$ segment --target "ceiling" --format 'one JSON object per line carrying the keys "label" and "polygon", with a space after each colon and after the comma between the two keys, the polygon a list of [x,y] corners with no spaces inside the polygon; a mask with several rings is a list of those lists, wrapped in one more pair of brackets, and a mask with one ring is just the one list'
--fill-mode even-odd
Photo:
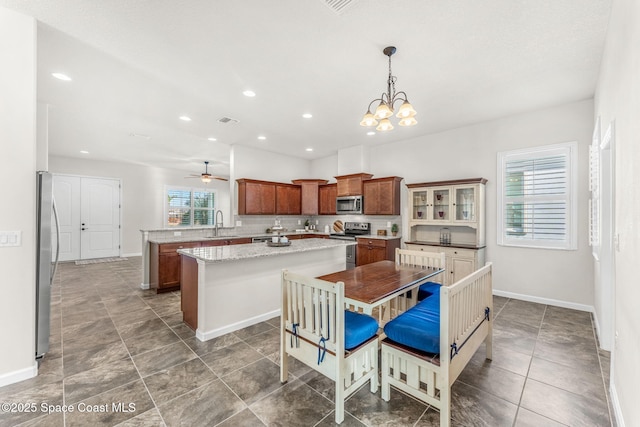
{"label": "ceiling", "polygon": [[[71,0],[0,0],[0,5],[38,18],[38,102],[49,105],[49,150],[54,155],[110,160],[200,172],[204,160],[212,161],[211,173],[228,176],[230,145],[241,144],[306,159],[320,158],[337,153],[338,149],[356,145],[389,143],[514,114],[594,97],[611,0],[458,0],[276,0],[217,1],[213,0],[127,0],[113,1]],[[417,112],[418,125],[368,136],[359,123],[370,101],[386,90],[387,58],[381,50],[391,44],[398,48],[392,60],[397,90],[405,91]],[[63,72],[74,80],[66,83],[51,77],[52,72]],[[326,2],[347,4],[338,12]],[[221,117],[237,119],[239,123],[219,123]],[[248,88],[257,94],[252,99],[242,94]],[[180,115],[190,116],[191,122],[179,120]],[[308,120],[301,115],[308,112],[314,116]]]}

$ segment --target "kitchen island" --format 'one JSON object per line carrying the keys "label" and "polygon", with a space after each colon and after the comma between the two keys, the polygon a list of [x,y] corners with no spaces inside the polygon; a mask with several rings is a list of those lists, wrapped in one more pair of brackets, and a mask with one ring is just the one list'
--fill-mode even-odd
{"label": "kitchen island", "polygon": [[203,247],[178,250],[182,260],[181,282],[182,286],[181,294],[182,302],[183,320],[196,331],[196,337],[202,342],[280,315],[281,273],[284,268],[305,275],[315,277],[346,269],[346,247],[356,242],[313,238],[291,241],[291,246],[271,247],[266,244],[246,244],[227,246]]}

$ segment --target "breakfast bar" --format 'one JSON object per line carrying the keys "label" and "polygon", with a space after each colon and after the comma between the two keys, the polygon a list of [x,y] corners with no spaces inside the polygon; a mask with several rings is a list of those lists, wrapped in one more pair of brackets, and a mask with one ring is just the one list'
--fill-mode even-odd
{"label": "breakfast bar", "polygon": [[198,340],[205,341],[280,315],[280,290],[282,269],[290,269],[312,277],[316,277],[345,269],[346,247],[357,243],[348,241],[323,239],[292,240],[289,246],[271,247],[266,244],[250,244],[182,249],[177,252],[181,255],[182,268],[181,277],[182,287],[181,291],[183,319],[196,333]]}

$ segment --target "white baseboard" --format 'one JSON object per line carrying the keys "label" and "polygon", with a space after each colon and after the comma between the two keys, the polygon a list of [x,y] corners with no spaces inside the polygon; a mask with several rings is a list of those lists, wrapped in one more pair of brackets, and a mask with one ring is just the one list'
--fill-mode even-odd
{"label": "white baseboard", "polygon": [[273,311],[238,322],[219,328],[210,331],[202,332],[199,328],[196,332],[196,337],[201,341],[206,341],[244,328],[270,319],[279,316],[282,310],[278,309]]}
{"label": "white baseboard", "polygon": [[619,427],[625,427],[625,424],[623,416],[615,385],[612,380],[610,387],[610,394],[612,406],[613,407],[616,424]]}
{"label": "white baseboard", "polygon": [[37,376],[38,370],[38,364],[34,360],[34,365],[20,370],[0,375],[0,387],[19,382]]}
{"label": "white baseboard", "polygon": [[141,283],[140,286],[141,289],[146,290],[150,289],[150,285],[147,283]]}
{"label": "white baseboard", "polygon": [[127,254],[123,254],[120,256],[124,258],[133,257],[137,257],[142,256],[142,253],[131,253]]}
{"label": "white baseboard", "polygon": [[596,311],[593,306],[548,298],[539,297],[503,291],[493,289],[493,294],[497,296],[521,300],[554,306],[566,308],[593,313]]}

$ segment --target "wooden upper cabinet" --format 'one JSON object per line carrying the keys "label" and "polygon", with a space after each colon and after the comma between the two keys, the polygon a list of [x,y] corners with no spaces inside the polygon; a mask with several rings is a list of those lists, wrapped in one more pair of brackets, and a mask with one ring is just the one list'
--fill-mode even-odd
{"label": "wooden upper cabinet", "polygon": [[318,191],[318,206],[319,204],[318,213],[321,215],[336,215],[336,206],[337,188],[337,184],[333,183],[334,184],[320,185]]}
{"label": "wooden upper cabinet", "polygon": [[356,196],[363,195],[363,181],[371,179],[373,175],[364,173],[357,173],[359,174],[354,174],[338,176],[335,177],[337,181],[337,196]]}
{"label": "wooden upper cabinet", "polygon": [[276,214],[276,183],[264,181],[245,179],[238,179],[238,215]]}
{"label": "wooden upper cabinet", "polygon": [[276,214],[281,215],[301,215],[301,187],[297,185],[276,183],[275,188],[276,192],[275,196],[276,204]]}
{"label": "wooden upper cabinet", "polygon": [[292,183],[300,186],[301,190],[301,215],[319,215],[319,189],[320,185],[327,184],[328,180],[312,179],[301,179],[299,180],[293,180]]}
{"label": "wooden upper cabinet", "polygon": [[395,176],[390,177],[367,180],[363,182],[364,215],[400,215],[400,183],[403,178]]}

